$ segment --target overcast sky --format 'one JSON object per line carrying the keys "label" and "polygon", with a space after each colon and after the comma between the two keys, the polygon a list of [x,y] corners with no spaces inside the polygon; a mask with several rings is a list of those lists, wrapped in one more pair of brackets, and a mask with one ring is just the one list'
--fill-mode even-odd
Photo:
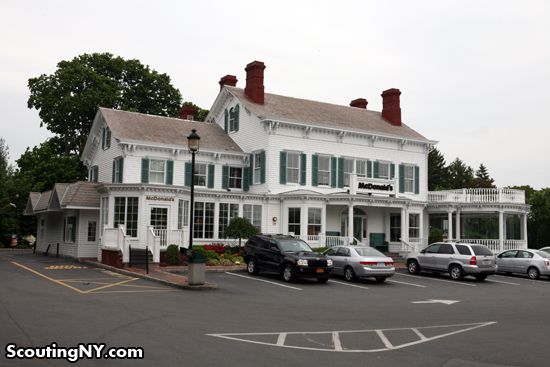
{"label": "overcast sky", "polygon": [[245,81],[244,67],[249,61],[258,60],[265,62],[265,91],[273,93],[346,105],[353,99],[363,97],[369,101],[368,109],[381,110],[381,91],[393,87],[401,89],[402,120],[428,138],[439,141],[437,146],[449,162],[457,156],[476,169],[483,162],[499,186],[528,184],[536,188],[550,187],[550,117],[550,1],[295,1],[141,1],[47,1],[3,0],[0,5],[0,110],[2,114],[0,134],[9,145],[12,162],[28,147],[39,144],[50,135],[40,124],[38,112],[27,108],[28,78],[55,72],[57,61],[70,59],[82,53],[108,52],[127,58],[135,58],[162,73],[167,73],[184,98],[208,109],[217,95],[219,78],[227,73],[236,75],[242,88]]}

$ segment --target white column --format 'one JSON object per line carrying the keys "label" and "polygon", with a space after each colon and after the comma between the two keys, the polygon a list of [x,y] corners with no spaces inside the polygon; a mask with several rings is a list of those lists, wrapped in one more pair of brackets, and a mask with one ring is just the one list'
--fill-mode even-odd
{"label": "white column", "polygon": [[353,204],[350,204],[348,208],[348,237],[351,245],[352,242],[353,244],[353,218],[354,220],[353,211]]}
{"label": "white column", "polygon": [[504,237],[505,233],[504,228],[505,223],[504,222],[504,213],[501,209],[499,212],[499,249],[501,253],[504,249]]}
{"label": "white column", "polygon": [[214,224],[213,239],[219,239],[219,202],[216,201],[214,204],[215,204],[214,209]]}
{"label": "white column", "polygon": [[408,211],[406,207],[403,207],[401,210],[401,241],[407,242],[408,244]]}
{"label": "white column", "polygon": [[326,248],[326,216],[327,210],[326,205],[324,205],[321,210],[321,230],[320,234],[319,243],[320,246],[325,246]]}
{"label": "white column", "polygon": [[525,248],[528,248],[528,238],[527,233],[528,235],[527,220],[527,213],[526,213],[524,214],[523,215],[523,234],[522,239],[523,239],[525,244]]}
{"label": "white column", "polygon": [[456,241],[460,241],[461,236],[460,227],[460,210],[461,209],[457,208],[456,213],[456,233],[455,235]]}
{"label": "white column", "polygon": [[452,214],[452,210],[449,210],[448,215],[448,234],[447,239],[448,241],[452,241],[453,237],[453,227]]}
{"label": "white column", "polygon": [[419,212],[419,234],[420,244],[423,244],[424,242],[424,214],[423,210],[420,214]]}

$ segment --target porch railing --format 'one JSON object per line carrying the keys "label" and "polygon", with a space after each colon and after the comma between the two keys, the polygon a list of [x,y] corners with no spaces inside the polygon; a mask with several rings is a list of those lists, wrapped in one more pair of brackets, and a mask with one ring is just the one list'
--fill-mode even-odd
{"label": "porch railing", "polygon": [[479,244],[487,246],[493,253],[500,253],[498,252],[514,249],[523,249],[527,248],[527,241],[523,240],[503,240],[503,247],[501,248],[499,239],[461,239],[460,242],[475,244]]}
{"label": "porch railing", "polygon": [[428,203],[480,203],[502,203],[525,204],[525,191],[506,188],[472,188],[470,189],[447,190],[439,191],[432,191],[428,192]]}
{"label": "porch railing", "polygon": [[328,236],[320,234],[318,235],[294,235],[294,237],[299,238],[305,241],[313,247],[330,247],[346,245],[350,244],[349,238],[340,236]]}
{"label": "porch railing", "polygon": [[168,245],[174,244],[181,248],[182,247],[187,248],[189,244],[185,244],[185,240],[186,236],[185,235],[187,231],[183,230],[156,229],[153,229],[154,234],[159,237],[159,241],[160,249],[165,250]]}

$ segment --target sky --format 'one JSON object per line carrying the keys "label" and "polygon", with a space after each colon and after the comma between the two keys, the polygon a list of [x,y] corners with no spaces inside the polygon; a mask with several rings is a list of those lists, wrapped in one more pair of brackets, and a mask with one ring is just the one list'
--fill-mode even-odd
{"label": "sky", "polygon": [[369,109],[381,111],[381,91],[391,88],[401,89],[402,121],[430,139],[438,141],[437,147],[449,163],[458,156],[475,169],[483,162],[497,186],[530,185],[536,188],[550,187],[550,119],[547,112],[550,100],[550,1],[518,1],[459,0],[455,1],[285,1],[113,1],[47,1],[3,0],[0,4],[0,112],[0,137],[6,139],[12,163],[29,147],[37,146],[51,135],[40,123],[38,111],[27,109],[28,78],[55,72],[57,62],[85,53],[108,52],[129,59],[137,59],[159,72],[168,74],[185,99],[209,109],[219,90],[218,80],[225,74],[234,74],[239,79],[238,86],[245,87],[245,64],[258,59],[266,64],[264,84],[266,92],[345,105],[355,98],[367,98]]}

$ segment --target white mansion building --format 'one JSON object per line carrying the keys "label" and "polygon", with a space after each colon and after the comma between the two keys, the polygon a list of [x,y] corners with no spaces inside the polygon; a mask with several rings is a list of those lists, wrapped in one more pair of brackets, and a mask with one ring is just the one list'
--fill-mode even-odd
{"label": "white mansion building", "polygon": [[[236,242],[223,236],[230,218],[238,216],[246,217],[264,233],[295,234],[315,247],[355,242],[403,253],[426,245],[430,226],[441,227],[447,238],[485,244],[494,251],[527,246],[526,236],[528,207],[522,191],[507,189],[470,189],[428,192],[427,154],[436,142],[426,138],[402,122],[399,89],[383,91],[383,112],[367,110],[367,100],[360,98],[345,106],[264,93],[264,63],[256,61],[246,65],[246,88],[237,88],[236,76],[227,75],[220,80],[220,91],[204,123],[193,121],[195,110],[183,108],[179,119],[102,108],[98,110],[81,159],[89,170],[89,182],[61,183],[49,192],[31,193],[25,214],[37,216],[37,251],[45,251],[50,244],[60,244],[60,253],[74,257],[96,257],[110,264],[117,258],[128,261],[129,248],[151,248],[155,262],[159,262],[160,254],[170,243],[188,247],[188,231],[192,229],[196,243]],[[191,156],[187,148],[187,137],[194,127],[201,138],[195,173],[195,209],[190,209]],[[194,215],[194,227],[189,229],[189,215]]]}

